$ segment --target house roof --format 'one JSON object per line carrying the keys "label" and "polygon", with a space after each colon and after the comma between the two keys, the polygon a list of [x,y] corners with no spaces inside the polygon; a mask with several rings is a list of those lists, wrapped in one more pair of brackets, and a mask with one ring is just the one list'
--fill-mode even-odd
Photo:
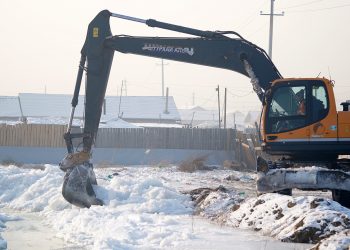
{"label": "house roof", "polygon": [[[72,97],[71,95],[57,94],[49,94],[27,93],[20,93],[19,96],[21,103],[24,116],[29,117],[70,117],[70,110]],[[76,108],[75,113],[76,116],[82,116],[83,114],[82,104],[84,101],[83,96],[79,96],[79,104]]]}
{"label": "house roof", "polygon": [[19,104],[19,100],[18,97],[10,96],[3,96],[1,97],[0,98],[0,117],[21,117],[21,113]]}
{"label": "house roof", "polygon": [[124,119],[162,119],[179,120],[181,119],[174,100],[172,96],[168,97],[168,109],[166,114],[165,110],[166,102],[166,97],[158,96],[122,96],[121,98],[117,96],[106,96],[106,116],[115,115],[120,116]]}
{"label": "house roof", "polygon": [[[124,119],[151,119],[158,120],[162,119],[173,120],[179,120],[181,119],[174,101],[173,97],[168,97],[168,112],[165,114],[166,97],[156,96],[122,96],[121,98],[118,96],[106,96],[106,104],[105,115],[103,111],[102,118],[109,119],[118,117],[118,113]],[[72,95],[56,94],[21,93],[19,95],[24,117],[70,117],[70,111]],[[18,99],[17,97],[6,98],[4,97],[0,97],[0,117],[21,117]],[[75,117],[82,117],[84,109],[84,96],[79,96],[79,103],[75,111]]]}

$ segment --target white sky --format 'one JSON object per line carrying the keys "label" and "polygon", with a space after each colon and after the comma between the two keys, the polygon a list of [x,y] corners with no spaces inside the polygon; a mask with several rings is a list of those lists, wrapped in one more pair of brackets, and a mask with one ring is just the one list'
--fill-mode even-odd
{"label": "white sky", "polygon": [[[46,87],[47,93],[73,93],[80,55],[80,50],[84,42],[87,25],[100,10],[107,9],[113,12],[146,19],[151,18],[162,21],[204,30],[233,30],[268,51],[269,16],[260,16],[260,10],[267,14],[270,10],[270,0],[220,0],[214,1],[192,0],[179,0],[175,1],[155,0],[142,1],[138,0],[101,0],[97,1],[69,0],[54,1],[36,0],[0,0],[0,28],[1,32],[0,51],[1,95],[15,95],[26,92],[43,93]],[[286,12],[284,17],[275,17],[273,49],[273,61],[284,77],[302,77],[331,76],[336,82],[335,92],[338,103],[350,98],[350,80],[348,80],[350,32],[348,28],[350,21],[350,0],[275,0],[275,13]],[[244,111],[260,109],[260,103],[252,90],[249,79],[231,71],[170,61],[165,61],[165,86],[170,88],[170,95],[174,96],[177,106],[182,107],[192,105],[192,97],[195,92],[195,104],[207,107],[217,107],[217,98],[216,85],[220,85],[223,101],[223,89],[228,87],[228,111],[239,110]],[[128,95],[161,95],[161,68],[159,59],[132,55],[126,55],[116,52],[106,95],[115,95],[119,93],[122,80],[126,78]],[[142,24],[111,18],[112,34],[121,34],[154,36],[185,36],[181,34],[148,27]]]}

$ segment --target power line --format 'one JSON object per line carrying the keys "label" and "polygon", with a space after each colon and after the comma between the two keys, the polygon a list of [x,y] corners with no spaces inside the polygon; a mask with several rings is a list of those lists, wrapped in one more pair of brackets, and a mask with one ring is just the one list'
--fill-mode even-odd
{"label": "power line", "polygon": [[228,93],[232,95],[234,97],[239,97],[237,98],[244,97],[245,97],[254,93],[254,91],[250,91],[247,93],[243,95],[240,95],[234,94],[230,91],[228,89]]}
{"label": "power line", "polygon": [[261,25],[256,29],[252,32],[248,33],[247,37],[249,37],[254,34],[255,35],[264,30],[262,28],[267,25],[267,21],[266,21],[261,24],[263,25]]}
{"label": "power line", "polygon": [[239,28],[244,26],[245,27],[246,27],[251,23],[257,18],[256,14],[256,10],[260,9],[261,8],[265,5],[268,0],[265,0],[258,8],[254,9],[254,10],[251,15],[242,22],[240,23],[242,24],[237,25],[236,29],[240,29]]}
{"label": "power line", "polygon": [[[128,84],[129,88],[131,86],[145,87],[144,85],[150,86],[148,85],[154,85],[158,86],[159,84],[159,82],[152,81],[146,82],[148,81],[130,80],[128,78]],[[184,88],[187,90],[189,86],[189,84],[187,83],[177,83],[174,81],[169,80],[166,85],[172,88]],[[201,88],[199,89],[208,88],[212,89],[211,88],[215,87],[216,83],[207,82],[203,84],[204,83],[199,82],[195,82],[193,86],[191,87],[196,88]],[[251,89],[251,86],[248,84],[243,86],[231,85],[229,84],[234,84],[232,83],[227,83],[230,85],[230,89],[231,88],[237,87],[237,91],[241,91],[241,89]],[[244,84],[243,80],[240,84]],[[149,88],[154,88],[152,87],[146,87]]]}
{"label": "power line", "polygon": [[298,13],[315,12],[328,10],[341,8],[346,7],[350,7],[350,4],[343,4],[345,5],[341,5],[329,7],[316,9],[299,10],[287,12],[290,13]]}
{"label": "power line", "polygon": [[323,0],[315,0],[313,1],[301,4],[295,5],[284,7],[284,9],[288,9],[297,8],[303,6],[310,5],[318,2],[325,1]]}
{"label": "power line", "polygon": [[215,93],[214,92],[210,98],[206,98],[204,102],[203,102],[196,106],[203,106],[209,102],[215,102],[216,104],[216,100],[213,100],[215,95],[217,94]]}
{"label": "power line", "polygon": [[350,86],[350,85],[341,85],[335,84],[336,87],[345,87],[349,88]]}

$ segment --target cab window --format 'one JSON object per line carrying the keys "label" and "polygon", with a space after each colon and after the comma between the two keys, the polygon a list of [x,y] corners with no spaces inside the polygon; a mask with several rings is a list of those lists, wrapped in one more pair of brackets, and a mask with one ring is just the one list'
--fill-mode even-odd
{"label": "cab window", "polygon": [[318,121],[322,119],[326,116],[328,109],[328,102],[327,93],[325,87],[321,85],[313,85],[312,88],[312,99],[311,103],[312,107],[312,122],[314,122]]}
{"label": "cab window", "polygon": [[279,117],[288,116],[301,115],[305,115],[306,111],[306,99],[305,92],[306,94],[305,86],[290,87],[286,86],[285,87],[281,87],[277,89],[274,93],[270,104],[270,108],[269,117]]}
{"label": "cab window", "polygon": [[307,109],[306,108],[307,103],[306,92],[306,86],[290,86],[282,86],[277,88],[272,94],[268,111],[267,133],[276,133],[283,132],[304,126],[306,122]]}

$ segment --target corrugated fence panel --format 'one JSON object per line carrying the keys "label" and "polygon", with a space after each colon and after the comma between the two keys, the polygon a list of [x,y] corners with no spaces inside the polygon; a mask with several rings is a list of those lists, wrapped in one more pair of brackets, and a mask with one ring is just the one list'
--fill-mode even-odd
{"label": "corrugated fence panel", "polygon": [[[233,150],[235,146],[235,138],[240,138],[233,129],[215,129],[183,128],[174,128],[149,127],[145,128],[99,128],[95,143],[96,147],[119,148],[151,148],[186,149],[215,150]],[[67,126],[61,125],[28,124],[8,125],[0,124],[0,146],[47,147],[65,147],[63,136]]]}
{"label": "corrugated fence panel", "polygon": [[32,124],[24,124],[10,125],[0,124],[0,146],[6,146],[29,147],[64,147],[65,145],[63,137],[63,133],[65,132],[65,126],[59,125]]}

